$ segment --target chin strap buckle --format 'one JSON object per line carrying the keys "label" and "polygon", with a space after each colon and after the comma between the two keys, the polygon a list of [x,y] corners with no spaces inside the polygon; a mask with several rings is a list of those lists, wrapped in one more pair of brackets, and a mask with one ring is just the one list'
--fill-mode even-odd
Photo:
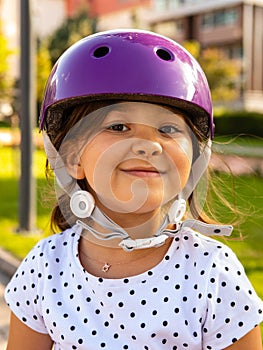
{"label": "chin strap buckle", "polygon": [[126,251],[131,251],[135,249],[144,249],[154,247],[158,247],[164,244],[166,239],[169,237],[165,234],[161,235],[147,238],[139,239],[132,239],[129,237],[122,240],[118,245]]}
{"label": "chin strap buckle", "polygon": [[119,244],[119,246],[128,252],[137,249],[143,249],[155,247],[158,247],[164,244],[167,238],[175,236],[182,228],[190,228],[208,236],[230,236],[233,229],[232,225],[222,225],[208,224],[195,220],[189,219],[177,224],[178,226],[177,230],[172,230],[164,229],[162,234],[155,236],[147,238],[141,239],[134,239],[134,240],[129,237],[123,239]]}

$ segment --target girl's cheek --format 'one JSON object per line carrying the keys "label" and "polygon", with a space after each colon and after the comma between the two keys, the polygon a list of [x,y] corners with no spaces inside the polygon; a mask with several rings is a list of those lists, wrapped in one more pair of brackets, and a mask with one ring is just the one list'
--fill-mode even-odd
{"label": "girl's cheek", "polygon": [[167,152],[172,160],[176,164],[180,163],[182,161],[191,164],[192,162],[193,155],[192,142],[185,138],[181,140],[175,141],[174,144],[167,148]]}

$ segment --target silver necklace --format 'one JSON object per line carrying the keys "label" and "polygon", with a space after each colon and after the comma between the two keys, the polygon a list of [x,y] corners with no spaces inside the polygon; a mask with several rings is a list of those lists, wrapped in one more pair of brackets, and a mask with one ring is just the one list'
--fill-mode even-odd
{"label": "silver necklace", "polygon": [[[120,262],[112,264],[108,263],[109,262],[104,262],[100,260],[89,257],[84,251],[80,249],[80,253],[81,253],[89,260],[94,261],[98,263],[103,266],[100,269],[102,272],[107,273],[112,266],[123,265],[131,264],[132,263],[136,261],[136,262],[140,260],[145,258],[145,256],[143,256],[137,259],[131,260],[133,261],[125,262]],[[148,257],[157,251],[154,250],[149,254],[146,256]]]}
{"label": "silver necklace", "polygon": [[[100,264],[102,264],[101,271],[105,273],[108,272],[112,265],[106,262],[101,261],[96,259],[91,258],[87,255],[81,250],[79,251],[89,260],[95,261],[96,262]],[[114,265],[119,265],[122,263],[117,263]]]}

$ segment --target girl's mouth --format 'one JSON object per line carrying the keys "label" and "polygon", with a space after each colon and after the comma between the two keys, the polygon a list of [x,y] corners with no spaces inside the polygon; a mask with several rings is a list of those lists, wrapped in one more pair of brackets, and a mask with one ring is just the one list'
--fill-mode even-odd
{"label": "girl's mouth", "polygon": [[146,178],[159,178],[165,172],[161,172],[156,169],[152,167],[150,168],[136,168],[126,169],[122,169],[122,171],[129,175],[137,177]]}

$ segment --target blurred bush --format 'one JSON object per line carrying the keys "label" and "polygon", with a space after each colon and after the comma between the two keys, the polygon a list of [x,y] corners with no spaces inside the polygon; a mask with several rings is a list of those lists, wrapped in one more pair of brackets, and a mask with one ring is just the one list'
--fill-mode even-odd
{"label": "blurred bush", "polygon": [[215,114],[215,127],[216,135],[241,135],[263,137],[263,114],[255,112],[237,111],[228,111],[230,112],[225,111],[225,112],[219,115]]}

